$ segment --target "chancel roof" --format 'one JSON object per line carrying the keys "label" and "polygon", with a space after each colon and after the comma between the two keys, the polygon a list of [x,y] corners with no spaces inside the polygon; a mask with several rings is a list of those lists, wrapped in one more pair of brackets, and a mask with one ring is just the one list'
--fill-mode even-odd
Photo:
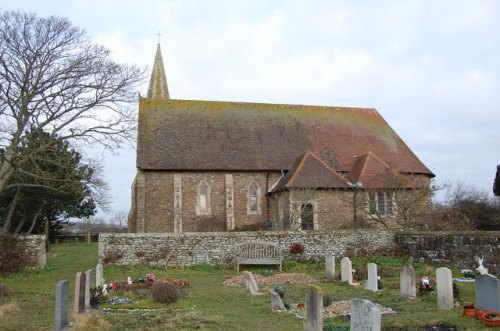
{"label": "chancel roof", "polygon": [[254,103],[140,98],[139,114],[137,154],[137,167],[143,170],[202,171],[272,171],[289,170],[294,161],[303,153],[310,151],[329,167],[341,173],[349,173],[357,160],[356,156],[366,154],[369,150],[397,172],[433,175],[431,171],[420,161],[375,109]]}

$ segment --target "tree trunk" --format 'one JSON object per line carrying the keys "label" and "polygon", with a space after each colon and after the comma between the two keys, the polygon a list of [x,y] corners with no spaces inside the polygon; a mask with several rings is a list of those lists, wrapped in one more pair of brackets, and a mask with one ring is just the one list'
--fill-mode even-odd
{"label": "tree trunk", "polygon": [[7,215],[4,225],[2,229],[2,234],[6,235],[9,231],[11,226],[12,220],[16,206],[20,196],[20,187],[18,187],[15,194],[12,202]]}
{"label": "tree trunk", "polygon": [[30,234],[34,228],[37,219],[42,210],[42,207],[41,207],[34,216],[32,220],[32,223],[29,230],[25,233],[27,234]]}
{"label": "tree trunk", "polygon": [[26,220],[26,216],[23,212],[23,215],[20,222],[19,223],[14,233],[15,234],[17,235],[20,231],[24,225]]}
{"label": "tree trunk", "polygon": [[0,194],[3,192],[9,181],[10,180],[14,173],[14,169],[12,166],[11,161],[11,157],[7,155],[5,159],[2,162],[0,166]]}

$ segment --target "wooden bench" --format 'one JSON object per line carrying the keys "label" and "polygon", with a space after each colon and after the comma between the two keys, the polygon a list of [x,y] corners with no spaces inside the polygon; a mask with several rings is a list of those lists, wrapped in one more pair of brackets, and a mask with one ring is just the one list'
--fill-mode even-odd
{"label": "wooden bench", "polygon": [[253,241],[244,243],[237,244],[236,249],[236,258],[237,270],[239,273],[239,267],[244,264],[249,265],[279,265],[279,270],[282,271],[282,254],[279,245],[263,241]]}

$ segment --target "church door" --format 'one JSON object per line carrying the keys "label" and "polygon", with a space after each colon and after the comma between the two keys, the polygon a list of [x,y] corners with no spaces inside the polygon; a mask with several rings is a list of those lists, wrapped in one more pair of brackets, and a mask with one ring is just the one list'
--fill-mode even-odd
{"label": "church door", "polygon": [[313,230],[314,228],[313,215],[313,205],[309,204],[306,204],[301,206],[301,224],[302,230]]}

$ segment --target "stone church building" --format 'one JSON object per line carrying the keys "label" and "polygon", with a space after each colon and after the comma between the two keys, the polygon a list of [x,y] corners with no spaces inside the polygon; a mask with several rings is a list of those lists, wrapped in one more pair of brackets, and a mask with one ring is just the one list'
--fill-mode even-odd
{"label": "stone church building", "polygon": [[147,96],[139,99],[137,155],[137,174],[132,186],[132,206],[129,216],[128,232],[170,232],[229,231],[266,226],[273,230],[313,230],[361,227],[393,227],[408,226],[410,221],[422,219],[430,208],[429,184],[433,174],[417,157],[375,109],[342,107],[189,100],[170,99],[160,46],[158,45]]}

